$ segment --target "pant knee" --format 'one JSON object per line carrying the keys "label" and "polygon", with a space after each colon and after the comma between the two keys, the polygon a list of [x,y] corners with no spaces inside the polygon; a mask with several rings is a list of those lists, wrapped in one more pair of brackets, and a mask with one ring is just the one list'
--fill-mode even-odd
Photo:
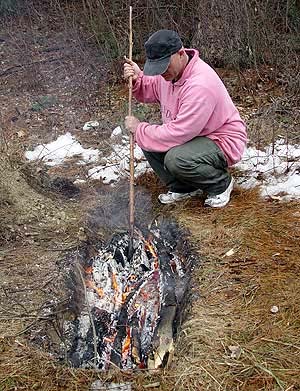
{"label": "pant knee", "polygon": [[201,163],[195,161],[191,156],[187,157],[185,154],[181,154],[181,149],[175,147],[170,150],[167,153],[164,160],[164,166],[174,177],[182,179],[189,178],[195,175],[200,170],[201,172]]}
{"label": "pant knee", "polygon": [[176,176],[181,170],[178,163],[178,157],[176,153],[174,151],[175,148],[169,150],[166,155],[164,161],[164,165],[167,170],[173,175]]}

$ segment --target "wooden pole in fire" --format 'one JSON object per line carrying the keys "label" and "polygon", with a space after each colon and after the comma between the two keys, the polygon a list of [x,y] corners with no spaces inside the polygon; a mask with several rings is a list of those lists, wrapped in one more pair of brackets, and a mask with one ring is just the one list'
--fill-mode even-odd
{"label": "wooden pole in fire", "polygon": [[[131,256],[133,253],[133,247],[134,225],[134,135],[130,130],[130,178],[129,201],[129,216],[130,232],[129,255]],[[132,60],[132,49],[133,45],[132,32],[132,5],[129,8],[129,60],[133,61]],[[132,77],[129,77],[129,87],[128,110],[128,115],[131,116],[132,114],[132,87],[133,83],[132,81]]]}

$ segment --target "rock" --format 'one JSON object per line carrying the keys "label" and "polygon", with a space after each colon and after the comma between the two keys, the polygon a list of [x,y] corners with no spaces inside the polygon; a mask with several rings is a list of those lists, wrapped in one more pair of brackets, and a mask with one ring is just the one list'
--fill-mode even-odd
{"label": "rock", "polygon": [[242,350],[240,346],[228,346],[228,350],[229,349],[231,353],[230,357],[235,359],[239,359],[240,356],[242,352]]}
{"label": "rock", "polygon": [[271,312],[271,313],[275,314],[278,313],[279,309],[278,306],[274,305],[275,306],[272,306],[270,310]]}
{"label": "rock", "polygon": [[24,130],[21,130],[17,132],[17,136],[20,138],[23,138],[26,134]]}

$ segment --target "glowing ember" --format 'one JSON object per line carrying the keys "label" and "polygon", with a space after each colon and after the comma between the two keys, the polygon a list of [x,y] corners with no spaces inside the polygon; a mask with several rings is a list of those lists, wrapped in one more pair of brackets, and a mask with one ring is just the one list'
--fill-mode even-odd
{"label": "glowing ember", "polygon": [[86,280],[85,282],[87,287],[91,288],[92,289],[98,293],[99,297],[103,297],[104,296],[104,292],[102,288],[98,288],[93,281],[89,280]]}
{"label": "glowing ember", "polygon": [[93,270],[91,266],[90,266],[86,268],[85,269],[86,274],[91,274]]}
{"label": "glowing ember", "polygon": [[123,362],[126,361],[127,358],[130,351],[131,345],[131,330],[129,329],[128,328],[126,338],[123,344],[122,351],[122,360]]}
{"label": "glowing ember", "polygon": [[118,291],[118,285],[116,279],[116,274],[112,273],[112,285],[114,290],[117,291]]}
{"label": "glowing ember", "polygon": [[[127,258],[129,242],[129,238],[127,233],[115,235],[107,246],[99,251],[98,255],[89,262],[89,266],[85,268],[86,278],[86,304],[78,318],[67,325],[72,346],[69,353],[69,357],[73,365],[86,367],[93,366],[104,369],[108,368],[111,362],[122,368],[156,368],[165,364],[173,349],[174,332],[176,319],[183,307],[182,302],[188,285],[189,275],[186,271],[191,265],[191,257],[187,249],[185,256],[178,256],[177,246],[181,239],[181,233],[174,230],[174,226],[169,226],[164,239],[162,232],[156,227],[147,241],[139,231],[134,239],[134,255],[129,259]],[[178,234],[172,236],[173,231]]]}

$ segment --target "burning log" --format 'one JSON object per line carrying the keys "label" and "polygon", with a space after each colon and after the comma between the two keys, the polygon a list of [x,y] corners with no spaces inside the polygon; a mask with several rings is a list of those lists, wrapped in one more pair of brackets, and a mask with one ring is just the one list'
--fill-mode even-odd
{"label": "burning log", "polygon": [[132,258],[128,256],[130,238],[127,232],[114,235],[109,243],[103,248],[99,250],[98,255],[91,259],[85,267],[84,281],[85,285],[86,305],[75,321],[67,323],[66,328],[71,346],[68,355],[71,362],[74,366],[88,367],[93,366],[102,369],[108,369],[112,363],[123,369],[140,368],[158,368],[166,365],[174,350],[174,340],[176,336],[176,329],[182,315],[190,278],[190,272],[193,258],[186,242],[182,237],[182,233],[176,224],[163,220],[159,226],[153,224],[145,239],[141,232],[136,230],[133,241],[134,252]]}

